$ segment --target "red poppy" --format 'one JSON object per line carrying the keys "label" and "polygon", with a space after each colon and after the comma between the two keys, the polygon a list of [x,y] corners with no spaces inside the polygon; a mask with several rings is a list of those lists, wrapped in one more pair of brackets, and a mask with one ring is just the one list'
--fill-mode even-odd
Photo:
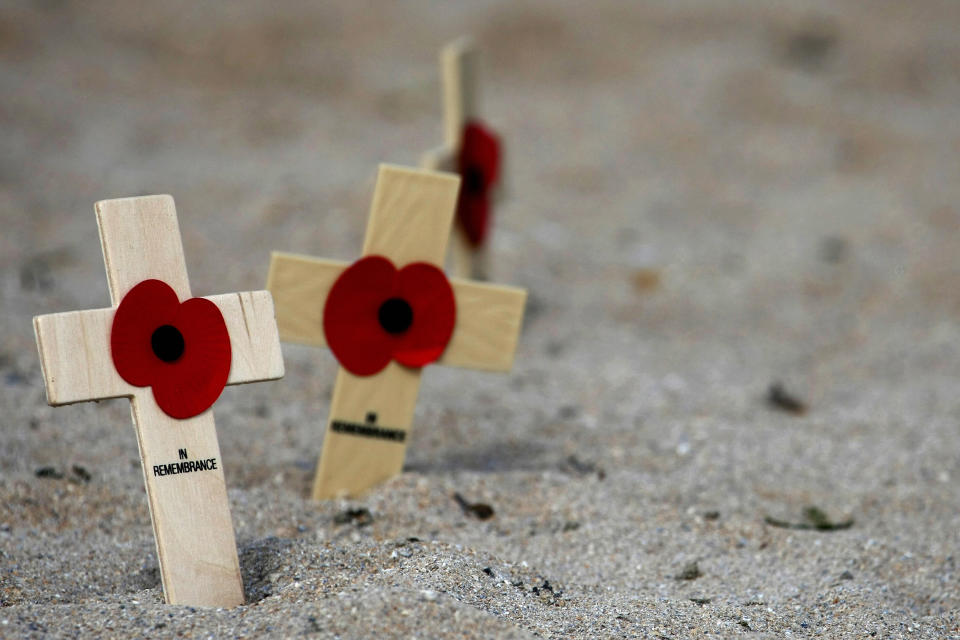
{"label": "red poppy", "polygon": [[457,219],[464,230],[470,243],[475,247],[480,246],[485,240],[489,227],[491,192],[499,177],[500,153],[500,143],[498,137],[478,122],[472,121],[465,126],[458,158],[458,171],[462,179],[457,206]]}
{"label": "red poppy", "polygon": [[441,357],[452,334],[457,313],[453,291],[444,273],[433,265],[423,262],[410,263],[398,271],[389,259],[381,256],[367,256],[357,261],[342,273],[332,287],[324,306],[323,325],[327,343],[342,366],[355,375],[366,376],[379,373],[392,359],[407,367],[419,368]]}
{"label": "red poppy", "polygon": [[115,313],[111,333],[111,351],[114,364],[121,377],[130,384],[139,387],[150,386],[158,406],[169,416],[180,419],[196,416],[212,406],[223,390],[231,369],[231,349],[229,335],[221,312],[213,302],[202,298],[192,298],[180,304],[176,292],[161,280],[149,279],[139,283],[125,295]]}

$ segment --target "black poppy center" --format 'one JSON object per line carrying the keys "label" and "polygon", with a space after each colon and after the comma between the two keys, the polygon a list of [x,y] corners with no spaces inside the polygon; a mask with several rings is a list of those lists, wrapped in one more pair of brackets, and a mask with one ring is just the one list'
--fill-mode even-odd
{"label": "black poppy center", "polygon": [[463,189],[467,192],[475,194],[479,194],[483,191],[485,183],[484,174],[481,168],[475,167],[467,167],[463,173]]}
{"label": "black poppy center", "polygon": [[407,301],[401,298],[394,298],[385,300],[379,308],[378,315],[378,319],[381,326],[386,332],[393,334],[399,334],[407,331],[412,324],[413,320],[413,310]]}
{"label": "black poppy center", "polygon": [[185,345],[183,337],[180,331],[171,325],[163,325],[156,329],[151,336],[151,346],[154,353],[159,359],[165,362],[173,362],[180,358],[184,351]]}

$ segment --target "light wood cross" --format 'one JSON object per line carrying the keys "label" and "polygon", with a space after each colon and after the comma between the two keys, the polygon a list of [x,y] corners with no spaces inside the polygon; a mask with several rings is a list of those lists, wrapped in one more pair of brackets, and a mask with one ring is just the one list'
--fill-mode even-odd
{"label": "light wood cross", "polygon": [[[428,151],[422,156],[420,165],[425,169],[457,173],[457,160],[465,126],[469,121],[478,117],[478,92],[477,71],[478,51],[472,39],[464,37],[451,42],[442,49],[440,55],[441,86],[443,109],[443,145]],[[460,224],[454,223],[453,228],[451,254],[452,273],[457,277],[470,278],[486,278],[489,260],[488,243],[475,248],[470,243],[465,232]]]}
{"label": "light wood cross", "polygon": [[[228,607],[243,604],[244,594],[212,408],[188,419],[173,419],[158,407],[149,387],[135,387],[122,379],[111,356],[111,328],[118,304],[133,287],[147,279],[160,279],[175,291],[181,303],[191,296],[174,203],[172,197],[163,195],[100,201],[95,207],[113,307],[40,316],[33,318],[49,403],[59,405],[118,397],[130,397],[166,601],[171,604]],[[231,355],[228,385],[281,378],[284,370],[271,295],[265,290],[207,297],[220,309],[229,335]]]}
{"label": "light wood cross", "polygon": [[[421,369],[407,368],[392,360],[381,372],[368,376],[356,376],[341,366],[336,379],[324,443],[313,488],[314,500],[356,495],[401,472],[420,383]],[[412,262],[427,262],[438,267],[442,266],[460,180],[454,175],[383,165],[379,168],[362,255],[381,255],[391,260],[398,269]],[[456,301],[456,325],[445,351],[437,362],[447,365],[504,372],[511,369],[522,322],[527,291],[517,288],[483,284],[453,278],[450,282]],[[327,345],[323,327],[325,301],[334,283],[349,263],[276,252],[272,255],[267,287],[274,297],[281,340],[317,346]]]}

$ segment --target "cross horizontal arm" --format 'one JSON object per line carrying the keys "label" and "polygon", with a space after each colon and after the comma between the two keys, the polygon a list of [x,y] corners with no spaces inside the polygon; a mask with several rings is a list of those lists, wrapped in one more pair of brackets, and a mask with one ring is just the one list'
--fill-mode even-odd
{"label": "cross horizontal arm", "polygon": [[446,146],[442,146],[429,150],[422,155],[421,159],[420,166],[425,169],[433,171],[456,172],[456,150]]}
{"label": "cross horizontal arm", "polygon": [[456,297],[457,313],[455,330],[442,357],[438,362],[445,365],[493,371],[509,371],[512,367],[521,328],[527,295],[526,290],[507,286],[485,284],[454,278],[450,280]]}
{"label": "cross horizontal arm", "polygon": [[284,367],[278,334],[274,327],[274,306],[270,291],[255,291],[211,296],[206,298],[218,306],[224,318],[231,341],[231,368],[227,384],[241,384],[283,378]]}
{"label": "cross horizontal arm", "polygon": [[[112,359],[110,337],[115,308],[107,308],[45,315],[34,317],[34,325],[49,404],[56,406],[86,401],[133,396],[137,389],[123,380],[117,372]],[[273,307],[269,291],[258,291],[207,297],[222,311],[231,340],[231,369],[227,384],[238,384],[282,378],[284,371],[278,336],[272,331]]]}
{"label": "cross horizontal arm", "polygon": [[[439,362],[452,366],[493,371],[509,371],[512,365],[522,323],[527,292],[519,288],[484,284],[453,278],[451,282],[457,305],[457,323],[451,341]],[[267,287],[273,294],[280,337],[283,341],[319,346],[327,345],[323,330],[323,305],[333,284],[348,264],[343,262],[275,252],[271,256]]]}
{"label": "cross horizontal arm", "polygon": [[34,317],[34,326],[49,404],[55,406],[87,401],[134,395],[136,388],[124,381],[117,372],[112,362],[110,346],[110,331],[115,309],[102,309],[61,313]]}
{"label": "cross horizontal arm", "polygon": [[279,252],[273,252],[266,287],[272,293],[276,311],[277,325],[281,340],[285,341],[322,347],[326,345],[323,324],[324,304],[334,283],[349,263]]}

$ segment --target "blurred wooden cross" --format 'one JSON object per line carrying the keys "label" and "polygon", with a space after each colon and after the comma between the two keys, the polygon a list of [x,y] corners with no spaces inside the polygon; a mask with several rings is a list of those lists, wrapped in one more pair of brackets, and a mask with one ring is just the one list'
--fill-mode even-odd
{"label": "blurred wooden cross", "polygon": [[166,601],[171,604],[228,607],[243,604],[244,596],[219,447],[211,408],[225,384],[240,384],[283,377],[283,363],[270,294],[264,290],[192,299],[173,199],[166,195],[98,201],[96,211],[113,308],[42,315],[33,319],[49,404],[57,405],[119,397],[130,397]]}
{"label": "blurred wooden cross", "polygon": [[478,119],[477,49],[470,38],[460,38],[444,47],[440,55],[444,132],[444,144],[425,153],[421,160],[421,167],[432,170],[452,172],[461,175],[462,183],[453,232],[451,257],[453,275],[465,278],[486,279],[488,270],[488,239],[494,201],[502,181],[500,140]]}
{"label": "blurred wooden cross", "polygon": [[522,322],[526,290],[446,278],[439,269],[443,262],[460,181],[454,175],[383,165],[379,170],[361,259],[353,264],[275,252],[272,256],[267,287],[274,297],[281,340],[331,348],[341,364],[335,383],[326,433],[313,490],[314,499],[354,496],[401,472],[420,383],[422,363],[433,360],[446,365],[505,372],[511,368]]}

